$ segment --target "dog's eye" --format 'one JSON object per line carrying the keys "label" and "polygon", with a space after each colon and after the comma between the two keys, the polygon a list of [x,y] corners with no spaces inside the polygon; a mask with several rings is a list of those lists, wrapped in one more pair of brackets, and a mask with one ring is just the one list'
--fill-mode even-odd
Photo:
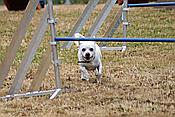
{"label": "dog's eye", "polygon": [[84,48],[81,50],[84,52],[87,50]]}
{"label": "dog's eye", "polygon": [[95,49],[91,48],[88,50],[92,51]]}

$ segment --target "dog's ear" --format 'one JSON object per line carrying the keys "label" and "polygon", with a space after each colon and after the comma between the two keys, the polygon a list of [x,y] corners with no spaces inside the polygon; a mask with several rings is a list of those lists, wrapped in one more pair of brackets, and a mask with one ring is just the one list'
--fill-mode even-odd
{"label": "dog's ear", "polygon": [[74,36],[76,38],[84,38],[84,36],[79,33],[75,33]]}
{"label": "dog's ear", "polygon": [[[94,46],[96,44],[95,40],[94,42]],[[95,36],[92,37],[95,38]]]}
{"label": "dog's ear", "polygon": [[[74,36],[76,38],[84,38],[84,36],[79,33],[75,33]],[[75,44],[79,47],[81,43],[80,41],[74,41]]]}

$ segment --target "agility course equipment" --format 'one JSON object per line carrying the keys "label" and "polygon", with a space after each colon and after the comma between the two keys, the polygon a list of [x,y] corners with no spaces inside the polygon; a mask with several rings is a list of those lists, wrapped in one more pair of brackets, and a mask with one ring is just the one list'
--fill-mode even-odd
{"label": "agility course equipment", "polygon": [[[99,1],[100,0],[90,0],[81,15],[76,22],[73,28],[68,35],[68,37],[72,37],[74,34],[75,33],[80,32],[88,19],[95,8]],[[38,75],[36,80],[34,79],[30,88],[31,91],[34,91],[39,89],[39,85],[40,86],[43,79],[44,73],[46,73],[49,68],[50,63],[45,63],[46,60],[49,61],[48,56],[50,55],[50,51],[47,50],[45,54],[46,55],[42,57],[41,63],[36,74]],[[106,19],[104,18],[108,17],[103,14],[109,14],[106,12],[109,12],[114,4],[115,3],[114,0],[108,0],[103,9],[104,13],[102,13],[97,17],[101,17],[97,19],[102,21],[99,23],[99,21],[96,21],[98,25],[98,27],[100,27],[99,24],[101,25],[102,25],[102,22]],[[102,49],[107,50],[121,50],[124,48],[122,47],[102,47]],[[62,48],[70,48],[73,42],[71,41],[65,41],[63,44]],[[97,25],[94,25],[94,27],[97,27]],[[103,17],[103,20],[100,18]],[[109,10],[106,10],[107,9]],[[120,16],[121,18],[121,15]]]}
{"label": "agility course equipment", "polygon": [[[121,22],[122,24],[122,20],[124,23],[123,19],[127,17],[127,10],[128,12],[129,8],[138,7],[152,7],[167,6],[175,6],[175,2],[166,2],[150,3],[144,3],[147,1],[141,1],[135,0],[137,1],[128,1],[130,2],[128,5],[127,1],[124,1],[125,2],[120,9],[116,15],[115,19],[114,20],[109,27],[104,36],[105,37],[112,37],[114,33],[117,29]],[[136,3],[138,2],[144,2],[142,3]],[[120,2],[122,1],[123,4],[123,1],[124,0],[121,0]],[[126,24],[127,25],[128,25],[127,21]]]}
{"label": "agility course equipment", "polygon": [[[130,4],[141,3],[148,3],[150,1],[148,0],[128,0],[129,5]],[[120,5],[122,5],[124,0],[117,0],[117,3]]]}
{"label": "agility course equipment", "polygon": [[104,37],[112,37],[114,33],[117,29],[121,23],[122,21],[122,10],[123,10],[121,6],[120,8],[114,19],[105,33]]}
{"label": "agility course equipment", "polygon": [[87,35],[88,36],[92,37],[96,36],[96,35],[100,28],[102,24],[108,15],[114,5],[116,1],[117,0],[108,0],[103,8],[101,12],[98,16],[93,24],[90,29]]}
{"label": "agility course equipment", "polygon": [[172,42],[170,43],[175,42],[175,38],[106,38],[108,37],[104,38],[97,38],[87,37],[83,38],[67,37],[57,37],[56,36],[55,41],[96,41],[111,42],[124,42],[122,41],[129,42]]}
{"label": "agility course equipment", "polygon": [[[59,76],[59,62],[57,58],[57,46],[54,42],[55,34],[55,20],[53,17],[53,7],[52,0],[48,0],[48,5],[46,9],[45,9],[39,25],[34,35],[22,61],[17,72],[14,80],[7,96],[1,97],[1,99],[4,99],[16,97],[26,97],[51,94],[49,95],[53,95],[49,98],[52,99],[61,91],[61,82]],[[39,90],[32,91],[25,93],[19,93],[20,90],[22,85],[25,78],[25,75],[30,66],[37,49],[42,41],[43,37],[48,25],[48,23],[50,24],[51,34],[52,42],[51,40],[52,48],[52,54],[55,72],[56,76],[55,77],[55,81],[56,85],[55,89],[43,91],[37,91]],[[39,1],[31,0],[28,5],[20,24],[15,34],[9,47],[6,55],[0,67],[0,85],[2,86],[4,79],[6,78],[11,65],[15,57],[17,50],[21,43],[23,38],[24,38],[27,27],[33,16],[36,9],[38,2]],[[35,80],[37,82],[36,83],[41,81]]]}
{"label": "agility course equipment", "polygon": [[132,4],[135,2],[130,1],[129,5],[128,2],[128,0],[124,0],[124,1],[122,0],[122,4],[123,2],[122,8],[121,8],[116,16],[115,20],[112,22],[104,37],[112,37],[112,35],[113,35],[115,31],[118,27],[122,20],[123,22],[123,37],[126,38],[127,29],[127,25],[129,24],[127,21],[127,13],[129,9],[129,8],[138,7],[150,7],[165,6],[175,6],[175,2],[166,2],[150,3],[142,3]]}
{"label": "agility course equipment", "polygon": [[0,87],[2,87],[3,82],[8,73],[9,70],[16,55],[17,50],[21,43],[23,38],[25,37],[25,32],[26,34],[27,27],[32,19],[33,15],[34,15],[35,9],[38,3],[38,1],[31,1],[33,2],[29,2],[29,3],[26,10],[24,15],[21,20],[19,26],[18,26],[16,31],[13,36],[12,39],[10,46],[8,47],[6,55],[1,65],[0,66]]}
{"label": "agility course equipment", "polygon": [[175,4],[175,2],[162,2],[158,3],[147,3],[133,4],[128,4],[128,7],[150,7],[163,6],[174,6]]}

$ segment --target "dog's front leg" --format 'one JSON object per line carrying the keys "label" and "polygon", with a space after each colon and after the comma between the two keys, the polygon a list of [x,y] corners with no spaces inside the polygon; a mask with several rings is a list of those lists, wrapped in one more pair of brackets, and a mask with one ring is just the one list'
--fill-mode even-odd
{"label": "dog's front leg", "polygon": [[89,81],[89,76],[88,72],[85,67],[81,66],[80,65],[81,75],[81,79],[84,80]]}
{"label": "dog's front leg", "polygon": [[98,66],[96,70],[97,72],[97,83],[101,83],[102,75],[102,63],[100,63],[99,68]]}

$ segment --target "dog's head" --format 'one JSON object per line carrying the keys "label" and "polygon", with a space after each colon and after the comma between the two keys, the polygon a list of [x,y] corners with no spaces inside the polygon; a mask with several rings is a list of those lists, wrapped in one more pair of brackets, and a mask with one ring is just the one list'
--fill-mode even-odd
{"label": "dog's head", "polygon": [[86,61],[92,61],[95,57],[96,46],[95,42],[87,41],[83,42],[82,42],[79,47],[79,54],[81,54],[82,59]]}

